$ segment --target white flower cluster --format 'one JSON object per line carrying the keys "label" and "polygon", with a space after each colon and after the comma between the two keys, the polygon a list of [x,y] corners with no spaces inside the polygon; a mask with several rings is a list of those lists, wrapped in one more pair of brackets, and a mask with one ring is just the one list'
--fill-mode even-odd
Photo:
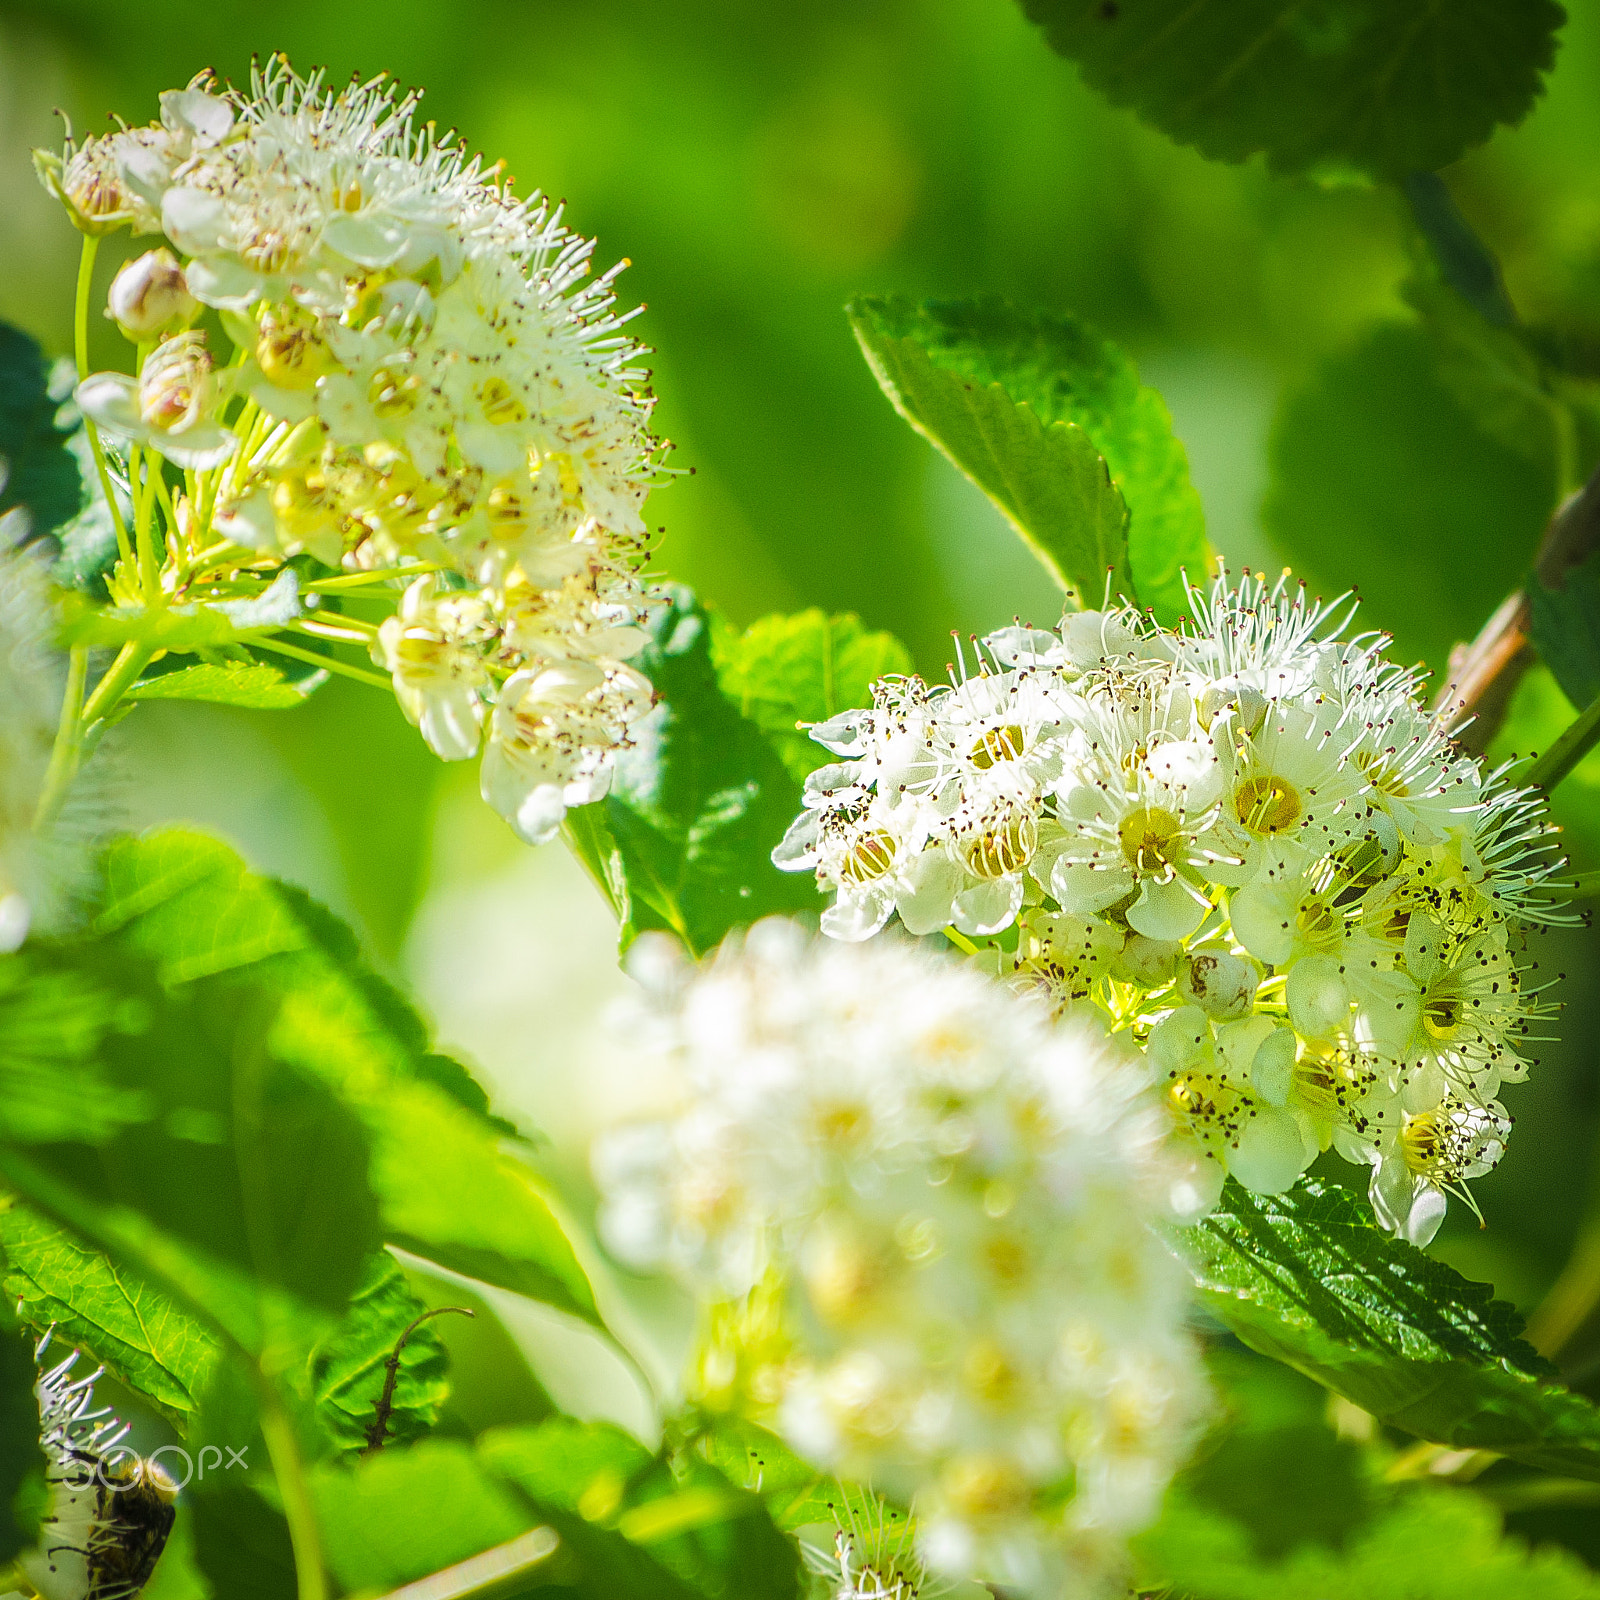
{"label": "white flower cluster", "polygon": [[1382,1223],[1419,1243],[1433,1236],[1451,1193],[1498,1161],[1511,1125],[1496,1095],[1528,1072],[1525,1046],[1552,1011],[1526,953],[1528,924],[1569,920],[1556,893],[1563,863],[1540,799],[1457,751],[1446,724],[1420,707],[1418,675],[1387,660],[1382,636],[1339,638],[1350,616],[1248,575],[1191,595],[1195,624],[1170,632],[1133,612],[1069,614],[1055,633],[1010,627],[982,641],[979,672],[937,689],[915,679],[880,682],[872,709],[845,713],[811,732],[841,759],[811,775],[801,815],[774,856],[780,867],[810,870],[834,898],[822,926],[840,940],[868,939],[893,915],[914,935],[943,930],[1026,987],[1042,987],[1060,1008],[1090,1006],[1143,1047],[1195,1172],[1198,1204],[1213,1203],[1227,1172],[1256,1192],[1281,1192],[1328,1146],[1372,1170],[1371,1199]]}
{"label": "white flower cluster", "polygon": [[5,521],[0,519],[0,954],[18,948],[31,929],[59,927],[83,884],[90,862],[88,838],[93,817],[92,783],[79,783],[55,815],[41,822],[37,814],[47,786],[65,688],[65,660],[53,645],[56,622],[48,587],[48,573],[35,550],[13,544]]}
{"label": "white flower cluster", "polygon": [[[173,1526],[177,1488],[158,1463],[142,1459],[124,1443],[129,1430],[108,1407],[96,1407],[93,1388],[103,1369],[75,1378],[76,1351],[54,1367],[40,1371],[35,1387],[49,1496],[37,1545],[20,1556],[17,1565],[41,1600],[135,1600],[153,1573]],[[36,1359],[42,1358],[53,1337],[48,1331],[36,1346]]]}
{"label": "white flower cluster", "polygon": [[677,1119],[613,1131],[595,1147],[603,1239],[618,1257],[638,1267],[670,1266],[724,1313],[710,1316],[701,1389],[755,1408],[816,1464],[914,1503],[919,1554],[934,1568],[1041,1596],[1096,1594],[1121,1571],[1123,1538],[1153,1516],[1204,1402],[1204,1385],[1184,1323],[1186,1283],[1154,1225],[1171,1216],[1163,1125],[1136,1065],[1092,1023],[1053,1024],[1044,1004],[1018,997],[966,964],[892,940],[859,950],[814,940],[794,924],[771,920],[730,941],[695,975],[654,955],[640,973],[654,997],[654,1030],[682,1071],[688,1103]]}
{"label": "white flower cluster", "polygon": [[[125,225],[166,242],[125,267],[111,286],[108,311],[139,349],[137,374],[94,373],[77,390],[83,411],[110,435],[205,477],[177,501],[173,518],[189,552],[171,581],[188,594],[211,572],[272,571],[299,552],[353,574],[419,567],[398,609],[370,642],[406,713],[443,760],[472,758],[487,732],[483,794],[528,841],[549,838],[568,808],[604,794],[614,753],[651,702],[649,681],[626,663],[644,642],[644,498],[661,471],[646,374],[614,308],[613,270],[584,286],[594,242],[570,233],[543,199],[517,200],[497,173],[415,120],[416,95],[399,96],[381,79],[335,92],[275,60],[254,75],[250,94],[214,92],[207,78],[162,96],[161,122],[71,144],[64,157],[40,156],[41,173],[87,233]],[[234,353],[220,364],[192,323],[205,307],[218,312]]]}

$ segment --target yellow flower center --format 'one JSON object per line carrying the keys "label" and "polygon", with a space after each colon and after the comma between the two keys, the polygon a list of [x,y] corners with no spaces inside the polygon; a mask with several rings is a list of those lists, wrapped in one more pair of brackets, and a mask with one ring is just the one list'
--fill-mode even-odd
{"label": "yellow flower center", "polygon": [[988,730],[975,742],[968,756],[977,769],[986,770],[1000,762],[1016,759],[1023,751],[1025,739],[1023,728],[1014,724]]}
{"label": "yellow flower center", "polygon": [[1281,833],[1292,827],[1302,815],[1303,807],[1298,791],[1286,780],[1276,775],[1268,773],[1247,778],[1236,789],[1234,799],[1237,814],[1245,827],[1261,836]]}
{"label": "yellow flower center", "polygon": [[1175,865],[1178,853],[1176,847],[1181,831],[1178,820],[1163,808],[1146,806],[1134,809],[1123,818],[1118,830],[1123,852],[1127,860],[1139,873],[1165,872]]}
{"label": "yellow flower center", "polygon": [[1020,870],[1034,854],[1038,843],[1037,825],[1032,816],[1022,811],[1014,811],[1001,823],[985,828],[965,846],[964,859],[970,871],[979,878],[994,881]]}
{"label": "yellow flower center", "polygon": [[840,867],[841,876],[853,883],[859,884],[874,881],[884,876],[893,866],[897,848],[894,837],[880,829],[864,833],[854,844],[846,855]]}

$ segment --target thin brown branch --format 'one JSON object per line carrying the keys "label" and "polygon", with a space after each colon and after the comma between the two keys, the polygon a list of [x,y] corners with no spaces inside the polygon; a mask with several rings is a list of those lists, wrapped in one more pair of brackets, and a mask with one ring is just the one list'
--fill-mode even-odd
{"label": "thin brown branch", "polygon": [[[1507,597],[1470,644],[1458,644],[1451,654],[1448,677],[1435,699],[1433,708],[1453,722],[1472,719],[1457,737],[1464,749],[1481,755],[1502,725],[1516,690],[1536,655],[1530,634],[1530,609],[1525,590],[1520,588]],[[1534,579],[1546,589],[1563,589],[1568,572],[1600,547],[1600,474],[1598,470],[1583,488],[1563,502],[1549,521],[1535,560]]]}

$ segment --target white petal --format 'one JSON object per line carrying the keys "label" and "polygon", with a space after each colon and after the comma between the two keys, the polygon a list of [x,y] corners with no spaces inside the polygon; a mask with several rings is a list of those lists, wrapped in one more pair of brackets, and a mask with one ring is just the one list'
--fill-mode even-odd
{"label": "white petal", "polygon": [[1237,1148],[1229,1153],[1229,1171],[1247,1188],[1258,1194],[1278,1194],[1290,1188],[1308,1163],[1298,1122],[1288,1112],[1263,1105],[1242,1131]]}
{"label": "white petal", "polygon": [[423,737],[435,754],[445,761],[466,760],[476,753],[480,738],[479,724],[483,706],[473,689],[464,685],[455,685],[423,695],[423,708],[419,726]]}
{"label": "white petal", "polygon": [[871,937],[883,927],[894,908],[894,896],[891,889],[880,883],[849,890],[841,889],[834,904],[823,911],[820,921],[823,932],[833,938],[846,942],[859,942]]}
{"label": "white petal", "polygon": [[[216,195],[180,185],[168,189],[162,197],[162,230],[183,253],[193,256],[216,254],[225,248],[229,214],[225,202]],[[195,286],[191,267],[189,278],[190,290],[199,298],[204,298]]]}
{"label": "white petal", "polygon": [[379,269],[393,265],[404,254],[407,242],[405,230],[392,220],[371,216],[357,216],[341,213],[331,218],[324,224],[321,241],[323,245],[356,264],[371,269]]}
{"label": "white petal", "polygon": [[1127,921],[1135,931],[1157,940],[1181,940],[1194,931],[1210,910],[1209,905],[1202,903],[1181,879],[1175,878],[1165,885],[1146,879],[1139,900],[1127,911]]}
{"label": "white petal", "polygon": [[201,422],[179,433],[168,433],[155,430],[150,431],[148,442],[153,449],[178,466],[198,471],[208,470],[229,460],[239,448],[239,438],[219,423]]}
{"label": "white petal", "polygon": [[78,384],[74,392],[74,400],[81,411],[98,426],[128,438],[142,440],[149,432],[140,411],[136,381],[122,374],[104,372],[91,375]]}
{"label": "white petal", "polygon": [[957,894],[953,902],[951,919],[958,930],[969,935],[984,936],[999,933],[1011,924],[1022,901],[1024,890],[1023,879],[1019,874],[1007,878],[977,883]]}
{"label": "white petal", "polygon": [[921,936],[938,931],[953,922],[953,901],[966,880],[966,875],[952,863],[942,850],[928,850],[919,855],[911,865],[896,899],[896,905],[901,921],[910,933]]}

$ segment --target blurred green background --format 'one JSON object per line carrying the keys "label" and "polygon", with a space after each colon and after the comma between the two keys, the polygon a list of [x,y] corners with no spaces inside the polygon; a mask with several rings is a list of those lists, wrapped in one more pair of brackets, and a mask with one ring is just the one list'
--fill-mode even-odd
{"label": "blurred green background", "polygon": [[[1395,191],[1277,183],[1259,165],[1215,166],[1098,101],[1005,0],[809,0],[787,8],[739,0],[390,0],[358,7],[311,0],[130,6],[106,0],[7,0],[0,21],[0,314],[65,352],[77,236],[32,178],[28,147],[60,142],[59,106],[79,131],[155,116],[157,94],[206,66],[240,82],[254,54],[280,50],[335,79],[381,71],[426,88],[428,113],[507,165],[521,187],[567,197],[570,223],[599,237],[599,263],[630,257],[623,293],[650,307],[635,328],[657,352],[658,420],[686,474],[652,500],[663,570],[693,584],[737,621],[817,604],[895,631],[940,675],[950,632],[1054,615],[1051,588],[985,501],[894,417],[857,353],[840,308],[858,290],[947,297],[987,290],[1086,317],[1128,348],[1170,405],[1219,548],[1233,563],[1275,569],[1289,555],[1320,584],[1361,583],[1371,622],[1394,629],[1405,656],[1441,663],[1525,570],[1557,491],[1552,461],[1482,435],[1439,384],[1401,296],[1416,244]],[[543,1125],[580,1205],[586,1132],[624,1096],[649,1094],[621,1039],[591,1043],[598,1006],[619,992],[608,913],[560,848],[526,851],[473,796],[470,775],[435,763],[387,697],[337,682],[300,711],[267,714],[145,707],[128,726],[122,758],[129,807],[138,822],[186,818],[227,834],[260,866],[301,881],[357,922],[382,963],[410,977],[451,1043],[478,1061],[508,1107]],[[1600,340],[1600,18],[1577,4],[1546,94],[1532,115],[1445,174],[1462,208],[1497,252],[1524,317]],[[1491,1226],[1481,1234],[1457,1207],[1442,1247],[1460,1266],[1530,1304],[1558,1270],[1588,1189],[1596,1120],[1597,944],[1578,932],[1548,938],[1540,962],[1570,972],[1563,1042],[1508,1100],[1521,1125],[1505,1168],[1477,1188]],[[1541,748],[1570,712],[1548,677],[1534,677],[1503,740],[1507,749]],[[1600,773],[1587,768],[1560,797],[1584,866],[1600,864]],[[124,355],[108,325],[98,358]]]}

